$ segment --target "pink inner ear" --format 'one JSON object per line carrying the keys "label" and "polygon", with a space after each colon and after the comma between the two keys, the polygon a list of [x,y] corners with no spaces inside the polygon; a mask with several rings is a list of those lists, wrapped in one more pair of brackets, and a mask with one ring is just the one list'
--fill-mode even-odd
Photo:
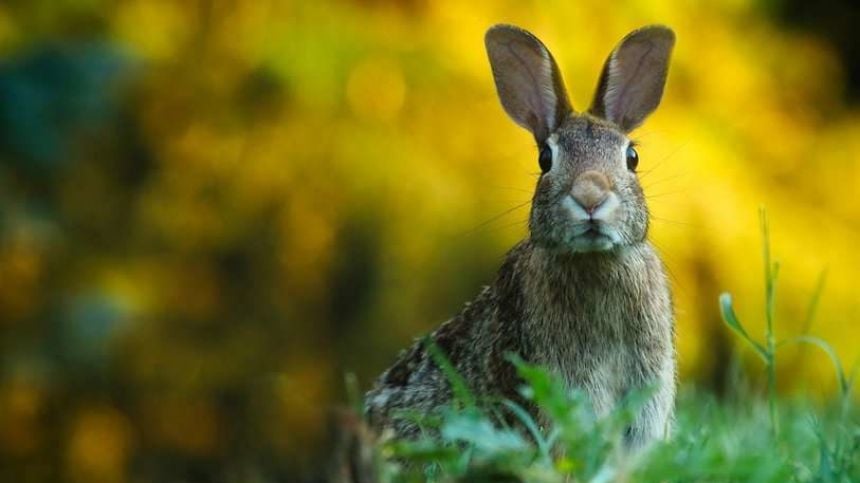
{"label": "pink inner ear", "polygon": [[501,47],[507,51],[507,55],[499,56],[504,65],[500,65],[501,76],[509,102],[503,101],[510,115],[519,123],[534,132],[545,126],[552,126],[555,122],[555,108],[557,97],[552,88],[552,67],[551,62],[543,50],[536,51],[534,46],[516,39],[512,39]]}
{"label": "pink inner ear", "polygon": [[538,140],[545,138],[556,126],[561,112],[569,106],[563,87],[552,57],[540,41],[529,33],[515,27],[500,26],[489,30],[486,38],[487,48],[500,100],[507,113],[515,122],[531,131]]}
{"label": "pink inner ear", "polygon": [[[519,42],[512,42],[508,46],[514,59],[521,64],[521,68],[516,70],[521,74],[515,76],[518,83],[516,87],[519,93],[523,93],[530,111],[530,116],[533,120],[538,122],[542,121],[549,125],[553,123],[551,108],[556,103],[556,97],[548,83],[551,78],[551,66],[542,52],[535,52],[531,47]],[[538,120],[538,116],[543,118]],[[546,112],[547,116],[543,116]]]}
{"label": "pink inner ear", "polygon": [[663,38],[632,38],[623,43],[612,55],[608,64],[606,91],[603,98],[605,117],[628,131],[639,125],[658,105],[663,91],[669,54],[672,42],[671,37]]}

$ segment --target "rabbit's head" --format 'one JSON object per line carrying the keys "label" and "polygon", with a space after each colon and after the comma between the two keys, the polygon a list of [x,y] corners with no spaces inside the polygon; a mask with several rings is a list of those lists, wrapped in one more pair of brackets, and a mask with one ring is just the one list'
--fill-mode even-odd
{"label": "rabbit's head", "polygon": [[505,110],[514,121],[532,132],[539,148],[538,162],[542,172],[533,199],[529,223],[532,241],[542,247],[569,253],[603,251],[644,241],[648,225],[648,211],[636,171],[639,156],[627,134],[641,123],[660,104],[675,36],[670,29],[660,26],[645,27],[628,34],[611,53],[605,64],[592,105],[585,113],[576,113],[570,105],[558,67],[548,49],[531,33],[514,26],[496,25],[487,32],[485,41],[499,97]]}

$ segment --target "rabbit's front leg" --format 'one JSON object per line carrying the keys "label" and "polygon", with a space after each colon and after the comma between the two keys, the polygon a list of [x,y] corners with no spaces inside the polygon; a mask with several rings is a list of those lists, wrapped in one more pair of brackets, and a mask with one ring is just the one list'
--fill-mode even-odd
{"label": "rabbit's front leg", "polygon": [[673,419],[675,395],[675,380],[674,360],[664,363],[653,377],[640,379],[634,387],[651,388],[652,395],[639,410],[632,423],[627,429],[624,436],[626,445],[632,449],[640,448],[653,441],[665,439],[670,436]]}

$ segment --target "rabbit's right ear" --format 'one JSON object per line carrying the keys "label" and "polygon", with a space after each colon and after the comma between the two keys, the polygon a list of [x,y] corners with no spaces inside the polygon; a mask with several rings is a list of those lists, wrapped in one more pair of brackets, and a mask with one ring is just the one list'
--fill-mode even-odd
{"label": "rabbit's right ear", "polygon": [[664,26],[654,25],[641,28],[628,34],[611,53],[604,66],[592,106],[589,110],[594,115],[613,122],[627,133],[642,123],[647,116],[656,109],[660,102],[666,81],[670,57],[675,41],[675,36],[672,30]]}
{"label": "rabbit's right ear", "polygon": [[498,94],[505,111],[518,124],[531,131],[538,143],[542,144],[572,110],[557,66],[548,49],[531,33],[511,25],[496,25],[489,29],[485,36],[485,42]]}

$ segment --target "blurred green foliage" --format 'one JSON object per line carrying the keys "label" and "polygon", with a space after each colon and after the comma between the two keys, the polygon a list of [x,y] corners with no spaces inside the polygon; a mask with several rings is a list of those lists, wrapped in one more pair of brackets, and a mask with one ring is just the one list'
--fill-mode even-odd
{"label": "blurred green foliage", "polygon": [[[831,341],[848,367],[858,357],[860,288],[856,281],[860,220],[860,113],[844,101],[844,63],[823,39],[772,25],[760,4],[738,1],[527,2],[236,0],[7,0],[0,10],[0,481],[291,481],[315,466],[330,403],[343,400],[342,373],[354,370],[365,388],[405,344],[452,314],[490,279],[507,249],[526,234],[524,223],[537,167],[530,136],[509,121],[497,103],[482,44],[483,31],[494,22],[512,22],[533,30],[546,41],[561,65],[575,107],[585,109],[605,55],[624,33],[647,22],[669,23],[679,36],[664,104],[639,132],[642,178],[653,214],[652,238],[664,254],[675,285],[682,380],[724,392],[735,345],[720,326],[716,295],[729,286],[743,312],[761,313],[755,211],[762,202],[771,209],[775,257],[786,259],[777,317],[797,333],[821,269],[829,270],[813,332]],[[825,357],[788,348],[780,354],[780,390],[830,395],[837,386]],[[740,359],[753,361],[754,353],[739,350]]]}

